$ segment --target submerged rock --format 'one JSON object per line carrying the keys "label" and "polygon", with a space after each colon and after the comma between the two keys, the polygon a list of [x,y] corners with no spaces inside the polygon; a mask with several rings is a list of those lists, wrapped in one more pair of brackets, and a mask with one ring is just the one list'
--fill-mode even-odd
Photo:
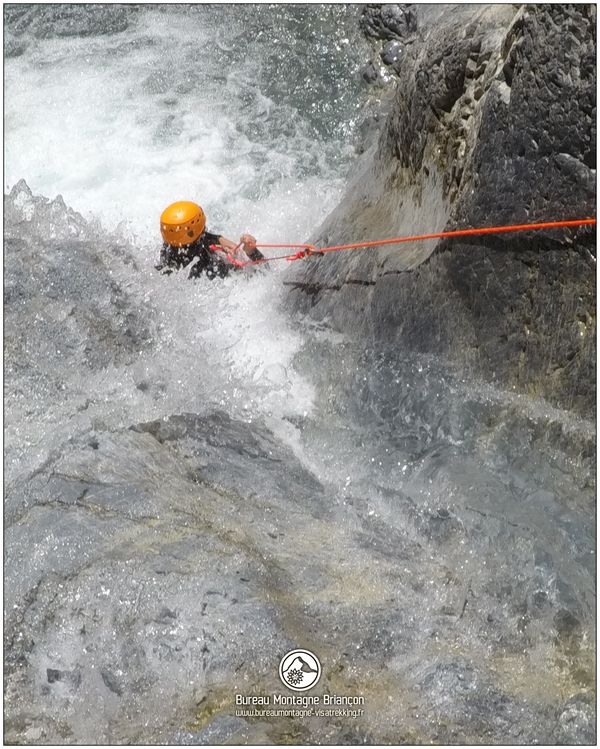
{"label": "submerged rock", "polygon": [[36,38],[69,37],[80,37],[113,34],[121,32],[128,28],[129,20],[136,10],[134,6],[118,4],[108,5],[97,4],[93,9],[82,6],[75,8],[59,5],[40,6],[31,4],[15,5],[8,4],[5,10],[5,24],[12,34],[18,35],[29,34]]}

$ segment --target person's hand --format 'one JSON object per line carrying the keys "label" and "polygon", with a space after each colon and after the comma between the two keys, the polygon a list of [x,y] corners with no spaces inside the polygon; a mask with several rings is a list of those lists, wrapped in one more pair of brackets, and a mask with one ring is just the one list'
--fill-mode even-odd
{"label": "person's hand", "polygon": [[240,238],[240,242],[243,246],[246,252],[253,252],[256,248],[256,239],[252,235],[248,234],[243,234]]}

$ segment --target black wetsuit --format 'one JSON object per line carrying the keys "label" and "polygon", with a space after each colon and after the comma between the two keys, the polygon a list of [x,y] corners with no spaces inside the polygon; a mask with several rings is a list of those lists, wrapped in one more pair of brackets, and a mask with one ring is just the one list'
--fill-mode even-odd
{"label": "black wetsuit", "polygon": [[[198,258],[190,270],[188,278],[198,278],[203,272],[210,280],[216,277],[225,278],[231,270],[235,270],[236,266],[228,263],[210,250],[210,245],[219,245],[219,236],[205,231],[196,241],[188,245],[178,247],[164,243],[160,255],[160,261],[156,268],[164,273],[171,273],[173,269],[180,269],[188,265]],[[249,256],[250,260],[262,259],[263,256],[257,248]]]}

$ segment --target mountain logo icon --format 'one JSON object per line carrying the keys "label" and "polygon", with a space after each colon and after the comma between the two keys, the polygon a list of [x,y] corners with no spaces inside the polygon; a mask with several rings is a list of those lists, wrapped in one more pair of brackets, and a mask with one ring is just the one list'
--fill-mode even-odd
{"label": "mountain logo icon", "polygon": [[285,686],[294,691],[305,691],[315,686],[319,680],[321,673],[321,665],[319,659],[310,651],[303,649],[297,649],[288,652],[280,661],[279,670],[279,675],[282,682]]}

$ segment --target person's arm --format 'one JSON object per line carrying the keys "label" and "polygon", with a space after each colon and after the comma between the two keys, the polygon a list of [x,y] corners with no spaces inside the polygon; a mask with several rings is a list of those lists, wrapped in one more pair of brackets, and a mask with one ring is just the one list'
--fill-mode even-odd
{"label": "person's arm", "polygon": [[232,253],[237,249],[238,244],[222,236],[219,236],[219,245],[228,252]]}
{"label": "person's arm", "polygon": [[249,256],[256,251],[256,240],[251,234],[242,234],[238,244],[222,236],[219,236],[219,244],[227,251],[233,253],[240,244],[244,252]]}

